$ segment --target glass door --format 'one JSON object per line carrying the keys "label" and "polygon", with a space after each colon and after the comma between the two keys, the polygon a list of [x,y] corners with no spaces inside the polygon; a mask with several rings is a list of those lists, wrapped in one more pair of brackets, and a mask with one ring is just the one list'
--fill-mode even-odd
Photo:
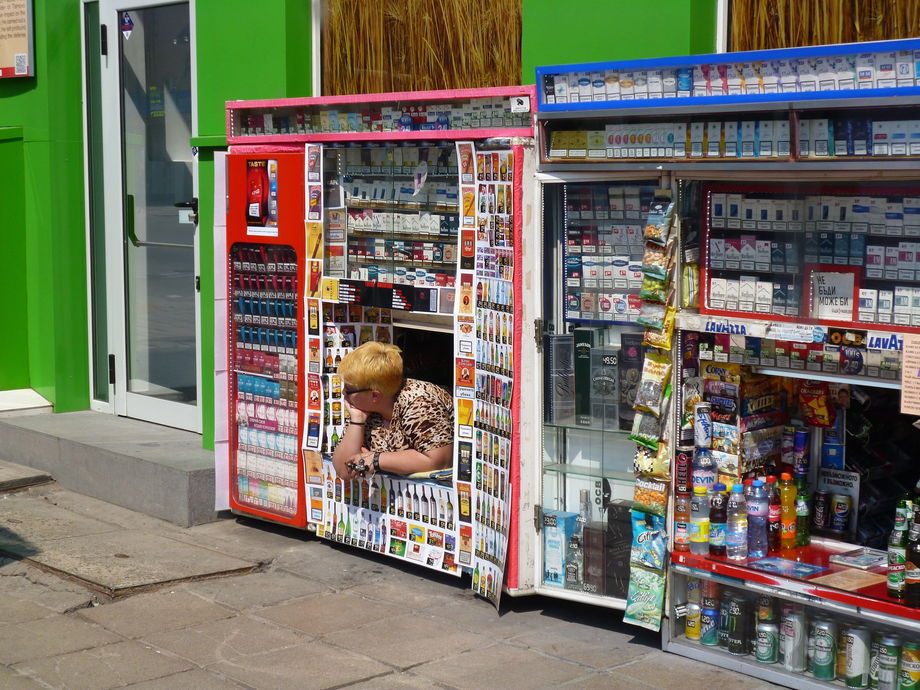
{"label": "glass door", "polygon": [[100,18],[105,38],[102,48],[103,121],[105,160],[108,278],[109,348],[113,356],[115,410],[118,414],[195,431],[200,431],[197,274],[197,203],[195,199],[195,170],[190,142],[192,127],[191,35],[189,3],[160,4],[142,3],[127,9],[113,1],[100,2]]}

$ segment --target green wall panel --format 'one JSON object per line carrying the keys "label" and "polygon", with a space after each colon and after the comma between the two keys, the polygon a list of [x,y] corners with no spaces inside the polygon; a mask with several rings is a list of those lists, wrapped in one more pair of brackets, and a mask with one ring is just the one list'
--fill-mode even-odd
{"label": "green wall panel", "polygon": [[535,83],[535,67],[543,65],[563,64],[674,56],[695,53],[709,53],[715,51],[715,18],[716,0],[658,0],[652,4],[620,0],[572,0],[562,3],[546,0],[523,0],[522,41],[522,84]]}
{"label": "green wall panel", "polygon": [[214,172],[213,149],[199,149],[198,160],[200,200],[199,205],[199,262],[201,279],[200,284],[200,336],[202,341],[201,356],[201,388],[199,395],[202,423],[202,444],[204,448],[213,449],[215,434],[214,409],[215,379],[214,302],[214,239],[213,235],[214,203],[213,193],[214,185]]}
{"label": "green wall panel", "polygon": [[0,129],[0,170],[4,171],[3,219],[0,225],[0,241],[5,248],[6,266],[0,273],[0,294],[5,295],[4,320],[4,337],[0,339],[0,391],[30,387],[29,378],[27,291],[26,282],[26,248],[23,144],[20,130],[14,138],[4,138],[4,131]]}

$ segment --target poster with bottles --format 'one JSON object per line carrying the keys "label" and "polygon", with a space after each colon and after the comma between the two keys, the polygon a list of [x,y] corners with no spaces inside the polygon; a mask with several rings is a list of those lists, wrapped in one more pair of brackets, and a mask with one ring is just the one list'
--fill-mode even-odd
{"label": "poster with bottles", "polygon": [[[472,282],[474,286],[473,302],[474,378],[470,386],[474,394],[473,409],[472,489],[471,496],[473,551],[473,589],[498,607],[503,581],[507,555],[511,505],[510,476],[512,449],[512,400],[514,389],[514,271],[514,153],[510,150],[478,150],[473,148],[472,162],[475,194],[472,212],[468,214],[464,197],[463,225],[473,233],[474,256]],[[461,151],[461,177],[463,173],[463,156]],[[458,386],[463,377],[458,373]]]}

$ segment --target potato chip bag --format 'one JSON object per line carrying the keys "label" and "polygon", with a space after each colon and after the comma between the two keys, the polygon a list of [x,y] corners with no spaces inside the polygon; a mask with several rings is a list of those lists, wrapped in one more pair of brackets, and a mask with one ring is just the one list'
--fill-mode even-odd
{"label": "potato chip bag", "polygon": [[664,569],[667,546],[666,523],[665,518],[655,515],[647,514],[640,511],[632,510],[631,516],[633,531],[630,559],[630,564],[647,567],[660,571]]}
{"label": "potato chip bag", "polygon": [[630,577],[626,608],[623,621],[658,632],[661,626],[666,579],[664,574],[638,566],[632,566],[630,570]]}

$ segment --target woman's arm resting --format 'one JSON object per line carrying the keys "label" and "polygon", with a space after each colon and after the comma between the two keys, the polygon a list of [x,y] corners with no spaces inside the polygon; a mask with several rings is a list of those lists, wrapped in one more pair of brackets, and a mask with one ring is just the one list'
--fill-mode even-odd
{"label": "woman's arm resting", "polygon": [[392,452],[385,452],[380,454],[379,462],[381,471],[402,475],[445,469],[451,466],[453,458],[453,443],[439,447],[431,449],[423,453],[419,451],[410,449]]}

